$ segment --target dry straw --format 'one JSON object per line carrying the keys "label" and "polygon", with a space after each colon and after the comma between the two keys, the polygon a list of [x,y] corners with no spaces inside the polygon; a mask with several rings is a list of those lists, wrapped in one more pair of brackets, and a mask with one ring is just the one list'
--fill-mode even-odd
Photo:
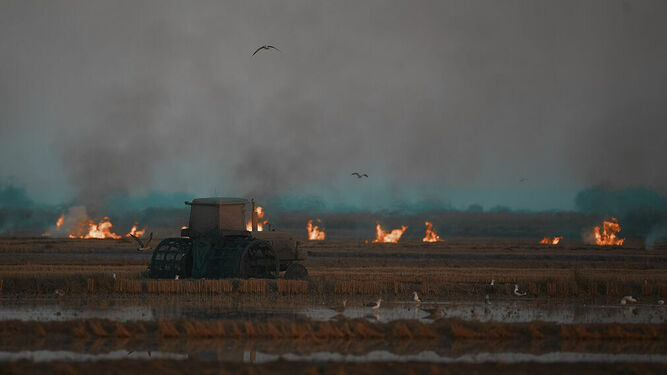
{"label": "dry straw", "polygon": [[276,282],[277,289],[280,294],[285,295],[307,294],[309,290],[309,285],[307,281],[293,280],[287,280],[278,279]]}
{"label": "dry straw", "polygon": [[250,279],[248,280],[241,280],[238,290],[240,293],[266,295],[267,285],[266,280],[260,279]]}

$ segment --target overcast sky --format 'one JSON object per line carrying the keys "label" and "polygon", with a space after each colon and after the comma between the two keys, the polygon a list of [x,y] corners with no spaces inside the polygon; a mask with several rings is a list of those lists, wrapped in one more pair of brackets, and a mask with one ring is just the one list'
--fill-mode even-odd
{"label": "overcast sky", "polygon": [[[75,198],[85,203],[120,191],[138,195],[155,190],[165,192],[185,191],[197,195],[257,196],[310,194],[361,205],[380,206],[392,199],[436,199],[464,207],[471,203],[508,205],[518,208],[570,208],[575,191],[597,184],[616,188],[643,186],[667,192],[667,1],[547,1],[447,0],[425,1],[53,1],[3,0],[0,5],[0,178],[25,186],[36,201],[55,202]],[[262,51],[251,57],[256,46],[270,42],[282,51]],[[349,174],[358,170],[371,175],[361,182]]]}

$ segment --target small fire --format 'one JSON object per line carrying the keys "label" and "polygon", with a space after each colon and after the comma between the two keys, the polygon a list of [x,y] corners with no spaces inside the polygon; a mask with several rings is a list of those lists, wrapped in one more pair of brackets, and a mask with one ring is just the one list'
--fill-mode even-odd
{"label": "small fire", "polygon": [[407,226],[402,226],[401,229],[395,229],[388,233],[383,229],[379,223],[376,223],[376,239],[372,240],[373,243],[397,243],[407,228]]}
{"label": "small fire", "polygon": [[56,227],[59,228],[61,227],[64,221],[65,217],[65,216],[63,213],[58,219],[56,223]]}
{"label": "small fire", "polygon": [[602,231],[601,233],[599,225],[594,227],[594,236],[596,244],[600,246],[622,246],[625,240],[624,238],[618,238],[617,233],[621,231],[621,227],[618,223],[617,219],[612,217],[610,221],[604,221]]}
{"label": "small fire", "polygon": [[[256,206],[255,211],[257,218],[257,231],[263,231],[263,225],[267,224],[269,219],[265,220],[261,220],[263,219],[265,214],[262,207],[260,206]],[[252,231],[252,220],[251,220],[247,222],[246,229],[248,231]]]}
{"label": "small fire", "polygon": [[[309,220],[307,224],[308,239],[311,240],[324,240],[325,238],[325,234],[324,230],[320,230],[320,229],[318,225],[313,225],[313,220]],[[320,218],[315,220],[319,223],[320,222]]]}
{"label": "small fire", "polygon": [[433,224],[430,222],[426,221],[425,223],[426,227],[426,232],[424,237],[421,242],[435,242],[444,241],[437,234],[433,228]]}
{"label": "small fire", "polygon": [[106,217],[96,224],[91,220],[88,221],[88,231],[82,235],[69,234],[69,238],[97,239],[106,239],[104,238],[119,239],[123,237],[110,231],[113,225],[110,221],[108,217]]}
{"label": "small fire", "polygon": [[551,239],[548,238],[550,237],[545,237],[538,243],[541,244],[552,245],[556,245],[561,241],[563,237],[561,236],[556,236]]}
{"label": "small fire", "polygon": [[127,233],[125,237],[131,237],[131,235],[135,236],[136,237],[140,237],[144,235],[147,227],[145,227],[141,230],[138,230],[137,224],[135,223],[130,230],[129,233]]}

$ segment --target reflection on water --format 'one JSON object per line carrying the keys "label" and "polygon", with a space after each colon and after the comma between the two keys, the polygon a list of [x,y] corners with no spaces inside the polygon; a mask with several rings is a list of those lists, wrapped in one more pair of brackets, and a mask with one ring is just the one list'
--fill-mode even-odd
{"label": "reflection on water", "polygon": [[188,358],[187,354],[165,353],[157,351],[153,352],[131,352],[123,350],[118,350],[106,353],[96,354],[80,353],[69,351],[36,350],[38,351],[26,351],[12,352],[0,351],[0,362],[16,361],[21,360],[28,360],[36,362],[59,361],[69,361],[74,362],[91,361],[108,360],[131,359],[172,359],[183,360]]}
{"label": "reflection on water", "polygon": [[[296,354],[292,353],[276,354],[254,351],[245,351],[237,360],[248,363],[264,363],[282,360],[300,362],[404,362],[410,361],[436,363],[495,363],[499,362],[508,363],[532,362],[547,363],[571,363],[584,362],[607,363],[627,362],[644,363],[667,363],[667,355],[661,354],[627,354],[564,352],[552,352],[541,354],[514,352],[482,352],[457,356],[442,355],[432,351],[424,351],[413,354],[398,354],[383,350],[379,350],[361,354],[349,354],[338,352],[318,352],[307,354]],[[216,356],[207,356],[199,353],[195,355],[156,351],[137,351],[117,350],[109,352],[92,354],[58,350],[13,351],[0,351],[0,363],[22,360],[28,360],[36,362],[61,361],[81,362],[86,361],[137,359],[147,360],[158,359],[184,360],[190,358],[208,361],[220,361]],[[230,361],[229,357],[223,361]]]}
{"label": "reflection on water", "polygon": [[441,317],[454,317],[470,321],[528,322],[535,321],[553,322],[566,324],[571,323],[663,323],[667,321],[667,310],[662,306],[628,306],[553,304],[544,303],[540,304],[520,301],[499,302],[488,305],[481,303],[430,303],[417,306],[413,304],[390,304],[377,311],[373,311],[368,308],[356,307],[348,308],[341,313],[328,308],[318,307],[307,308],[301,311],[305,316],[315,320],[329,320],[339,316],[347,318],[366,318],[370,320],[391,321],[401,319],[415,319],[428,322]]}
{"label": "reflection on water", "polygon": [[479,302],[430,302],[419,305],[401,302],[388,302],[376,311],[368,307],[351,306],[342,311],[335,311],[331,305],[295,304],[278,304],[266,301],[254,305],[234,304],[189,304],[177,299],[165,301],[125,301],[119,298],[104,306],[64,304],[52,301],[2,301],[0,308],[0,320],[60,321],[95,318],[119,321],[140,321],[187,318],[206,320],[222,319],[263,320],[274,318],[299,319],[306,318],[323,321],[340,318],[364,318],[374,321],[387,322],[402,319],[412,319],[428,322],[441,317],[454,317],[470,321],[528,322],[539,321],[562,323],[667,323],[667,307],[656,305],[600,305],[521,300],[497,301],[489,305]]}
{"label": "reflection on water", "polygon": [[41,306],[2,306],[0,309],[0,320],[46,321],[66,321],[78,319],[105,319],[123,322],[128,321],[154,320],[153,309],[142,306],[128,306],[124,307],[116,306],[112,308],[87,308],[61,307],[57,305],[43,305]]}
{"label": "reflection on water", "polygon": [[558,363],[592,362],[603,363],[630,362],[653,363],[667,363],[667,355],[657,354],[624,354],[557,352],[536,355],[532,354],[507,352],[503,353],[490,353],[486,352],[452,357],[442,356],[432,351],[427,351],[416,354],[399,355],[386,351],[375,351],[362,355],[356,355],[326,352],[322,352],[305,355],[288,354],[280,355],[261,353],[256,353],[254,362],[258,363],[271,362],[279,360],[314,362],[322,362],[326,361],[341,362],[405,362],[410,361],[436,363],[476,363],[495,362],[514,363],[525,362]]}

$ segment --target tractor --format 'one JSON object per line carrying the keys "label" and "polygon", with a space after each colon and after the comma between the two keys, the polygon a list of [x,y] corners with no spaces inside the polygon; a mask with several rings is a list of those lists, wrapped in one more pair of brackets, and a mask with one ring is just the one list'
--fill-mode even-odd
{"label": "tractor", "polygon": [[154,250],[149,268],[149,277],[154,278],[178,279],[183,278],[278,278],[281,271],[285,271],[284,277],[288,279],[304,279],[308,276],[306,268],[298,262],[305,260],[307,252],[299,247],[299,243],[290,233],[273,230],[270,225],[262,230],[258,230],[258,220],[254,199],[251,203],[251,226],[247,224],[245,215],[249,200],[240,198],[217,198],[200,198],[185,202],[190,208],[189,226],[181,228],[181,237],[163,239]]}

